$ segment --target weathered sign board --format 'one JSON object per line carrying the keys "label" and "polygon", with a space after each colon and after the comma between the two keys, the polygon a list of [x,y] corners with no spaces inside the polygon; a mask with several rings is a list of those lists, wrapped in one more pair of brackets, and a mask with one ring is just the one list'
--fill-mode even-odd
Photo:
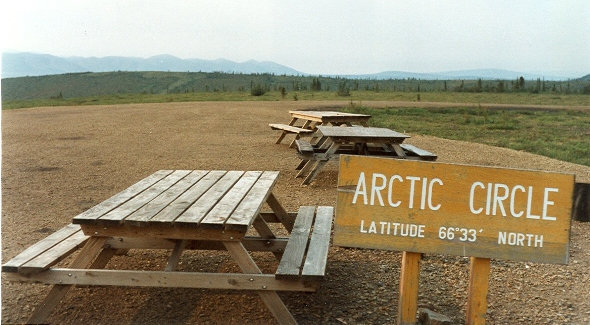
{"label": "weathered sign board", "polygon": [[334,244],[340,246],[503,259],[567,265],[574,175],[535,171],[360,156],[341,155],[340,162]]}

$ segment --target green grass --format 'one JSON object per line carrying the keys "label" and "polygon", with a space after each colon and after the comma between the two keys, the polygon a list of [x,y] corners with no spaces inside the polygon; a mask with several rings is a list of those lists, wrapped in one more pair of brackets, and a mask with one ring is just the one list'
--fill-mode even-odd
{"label": "green grass", "polygon": [[346,111],[373,115],[369,123],[374,126],[391,128],[397,131],[415,134],[431,135],[444,138],[474,142],[520,150],[574,163],[590,166],[590,112],[586,111],[562,110],[511,110],[487,109],[479,107],[465,108],[387,108],[379,109],[350,106]]}
{"label": "green grass", "polygon": [[[161,94],[151,94],[147,93],[103,95],[84,97],[17,100],[7,100],[2,102],[2,109],[10,109],[49,106],[105,105],[116,104],[141,103],[181,102],[194,101],[283,101],[306,100],[338,100],[349,101],[353,103],[362,103],[362,101],[404,101],[417,102],[418,93],[410,92],[383,91],[379,92],[369,91],[351,91],[351,96],[344,97],[338,96],[335,92],[319,91],[288,91],[284,99],[278,91],[270,91],[261,96],[252,96],[249,91],[219,91],[217,92],[196,92]],[[481,103],[510,104],[549,105],[578,106],[590,106],[590,95],[576,94],[564,94],[560,95],[550,94],[515,93],[468,93],[446,92],[421,92],[419,101],[426,102]]]}

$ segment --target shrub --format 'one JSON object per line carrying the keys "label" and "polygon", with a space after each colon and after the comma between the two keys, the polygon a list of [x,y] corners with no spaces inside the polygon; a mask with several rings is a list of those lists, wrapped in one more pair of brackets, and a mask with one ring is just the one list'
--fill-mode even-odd
{"label": "shrub", "polygon": [[257,85],[251,88],[251,95],[254,96],[261,96],[265,94],[266,92],[265,88],[263,87],[259,84],[257,84]]}
{"label": "shrub", "polygon": [[338,96],[351,96],[350,91],[350,87],[347,86],[346,82],[340,82],[339,85],[337,93]]}

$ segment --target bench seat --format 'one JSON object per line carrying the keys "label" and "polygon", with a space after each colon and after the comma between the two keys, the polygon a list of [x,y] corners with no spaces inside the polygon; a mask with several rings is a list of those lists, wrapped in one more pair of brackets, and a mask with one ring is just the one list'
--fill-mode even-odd
{"label": "bench seat", "polygon": [[300,134],[303,133],[311,133],[314,131],[310,129],[287,125],[288,124],[282,124],[274,123],[268,125],[274,130],[281,130],[286,131],[290,133]]}
{"label": "bench seat", "polygon": [[274,277],[278,279],[297,280],[310,280],[315,281],[320,280],[324,277],[326,268],[328,251],[330,240],[333,215],[334,215],[334,208],[330,206],[309,206],[302,206],[299,210],[288,242]]}
{"label": "bench seat", "polygon": [[70,224],[52,234],[28,248],[4,264],[2,266],[2,271],[23,274],[29,274],[41,272],[56,264],[60,261],[85,244],[89,237],[84,235],[79,225]]}
{"label": "bench seat", "polygon": [[[282,131],[279,137],[275,143],[279,145],[287,134],[295,134],[295,140],[299,139],[303,135],[309,135],[315,131],[309,128],[288,125],[286,124],[273,123],[268,125],[274,130],[280,130]],[[291,148],[295,145],[293,140],[290,145]]]}
{"label": "bench seat", "polygon": [[422,160],[433,161],[437,159],[437,155],[428,151],[419,148],[413,145],[409,144],[401,144],[402,150],[403,148],[407,156],[414,157],[419,157],[421,161]]}
{"label": "bench seat", "polygon": [[[341,145],[334,155],[347,154],[355,155],[360,154],[372,156],[390,156],[395,157],[397,156],[396,152],[385,149],[381,146],[371,145],[367,146],[359,153],[359,149],[351,145]],[[324,148],[317,148],[315,147],[307,141],[299,139],[294,141],[295,142],[299,157],[306,160],[326,160],[330,158],[325,156],[325,152],[328,150]],[[407,159],[417,159],[429,161],[434,161],[437,159],[437,155],[435,154],[410,144],[400,144],[401,148],[403,149]]]}
{"label": "bench seat", "polygon": [[312,144],[307,141],[299,139],[294,141],[296,142],[295,143],[298,151],[303,154],[313,154],[315,149],[314,148]]}

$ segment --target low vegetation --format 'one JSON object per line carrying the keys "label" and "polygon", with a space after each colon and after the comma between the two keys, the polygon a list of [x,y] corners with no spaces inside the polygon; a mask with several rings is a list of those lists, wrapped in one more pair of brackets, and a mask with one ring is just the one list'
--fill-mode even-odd
{"label": "low vegetation", "polygon": [[[81,73],[35,77],[10,78],[2,80],[2,109],[48,106],[93,105],[203,101],[256,101],[341,100],[351,103],[346,110],[371,114],[373,125],[391,128],[403,132],[432,135],[445,138],[477,142],[531,152],[562,160],[590,166],[590,77],[566,81],[525,80],[521,78],[510,80],[421,80],[414,79],[390,80],[348,79],[331,77],[291,76],[264,74],[187,73],[171,72],[112,72],[108,73]],[[362,106],[363,101],[391,101],[408,108],[393,108],[373,109]],[[461,103],[461,107],[439,108],[409,108],[417,102]],[[557,110],[551,109],[526,109],[526,105],[555,105],[578,109]],[[506,104],[505,108],[490,108],[486,104]]]}
{"label": "low vegetation", "polygon": [[352,102],[377,101],[439,102],[483,104],[485,103],[531,105],[589,106],[590,106],[590,95],[576,94],[561,94],[505,93],[469,93],[425,92],[421,93],[384,91],[379,92],[369,91],[352,91],[344,89],[343,93],[334,92],[290,91],[285,88],[275,91],[266,91],[262,94],[257,91],[208,92],[197,92],[162,94],[124,93],[78,97],[68,97],[57,95],[46,98],[11,100],[3,100],[2,109],[11,109],[31,107],[52,106],[105,105],[118,104],[141,103],[183,102],[196,101],[282,101],[305,100],[344,100]]}
{"label": "low vegetation", "polygon": [[534,153],[561,160],[590,166],[590,112],[577,110],[536,110],[490,109],[479,106],[473,107],[451,108],[389,108],[377,109],[351,105],[346,111],[373,115],[369,123],[374,126],[390,128],[402,132],[435,136],[444,138],[481,143]]}
{"label": "low vegetation", "polygon": [[338,77],[289,76],[285,75],[188,72],[105,72],[101,73],[75,73],[30,77],[6,78],[2,80],[2,103],[5,108],[23,107],[55,102],[67,104],[73,100],[77,106],[79,102],[100,103],[103,98],[108,102],[119,96],[125,101],[131,96],[137,101],[222,100],[228,97],[230,101],[237,96],[243,99],[247,96],[258,97],[262,100],[290,99],[310,97],[318,99],[341,97],[363,100],[395,100],[399,97],[404,97],[408,100],[420,100],[424,101],[448,97],[466,97],[477,103],[492,97],[502,97],[506,94],[516,95],[515,97],[535,98],[539,94],[544,102],[548,97],[553,102],[562,102],[562,97],[581,95],[587,99],[590,92],[590,81],[586,77],[574,80],[563,81],[525,80],[521,77],[514,80],[432,80],[406,79],[349,79]]}

